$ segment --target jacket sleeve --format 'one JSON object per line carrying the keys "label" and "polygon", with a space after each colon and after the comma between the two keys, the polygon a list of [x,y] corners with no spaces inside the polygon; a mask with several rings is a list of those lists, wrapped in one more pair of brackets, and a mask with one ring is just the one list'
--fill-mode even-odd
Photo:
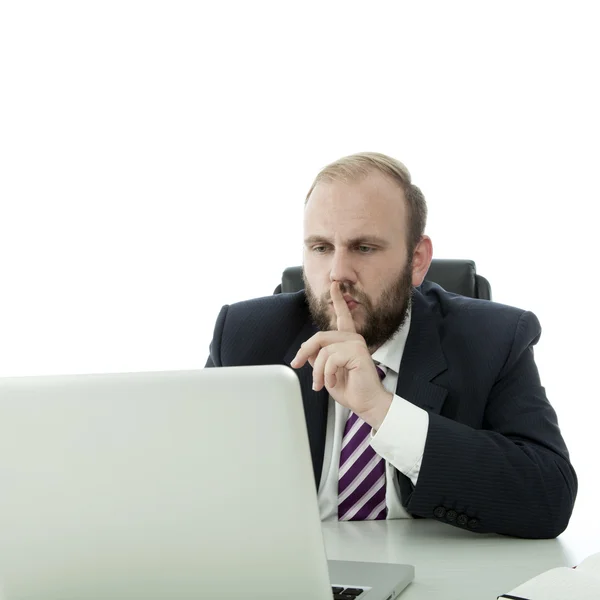
{"label": "jacket sleeve", "polygon": [[213,336],[209,349],[209,356],[205,365],[205,368],[217,367],[222,366],[221,355],[221,349],[224,327],[229,306],[225,304],[222,308],[217,318]]}
{"label": "jacket sleeve", "polygon": [[556,414],[547,399],[534,361],[533,346],[539,338],[541,330],[537,318],[531,313],[524,312],[518,321],[510,353],[485,402],[484,422],[481,429],[475,429],[437,414],[431,414],[426,444],[421,469],[416,487],[400,473],[399,482],[405,508],[415,516],[435,518],[453,525],[479,532],[492,532],[526,538],[554,538],[567,528],[577,492],[577,479],[557,423]]}

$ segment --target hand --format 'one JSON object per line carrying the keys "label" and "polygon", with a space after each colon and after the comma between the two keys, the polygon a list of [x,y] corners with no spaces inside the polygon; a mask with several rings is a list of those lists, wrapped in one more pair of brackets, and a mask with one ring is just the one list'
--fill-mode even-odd
{"label": "hand", "polygon": [[290,365],[294,368],[300,368],[308,361],[313,368],[313,390],[318,391],[325,387],[335,401],[350,409],[375,429],[380,427],[391,405],[393,394],[386,391],[380,380],[365,340],[356,330],[352,316],[337,282],[331,284],[331,296],[337,319],[337,331],[318,332],[303,344]]}

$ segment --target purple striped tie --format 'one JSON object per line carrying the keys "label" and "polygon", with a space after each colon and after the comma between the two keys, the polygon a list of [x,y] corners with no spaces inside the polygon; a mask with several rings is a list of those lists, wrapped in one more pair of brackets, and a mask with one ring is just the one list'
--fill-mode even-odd
{"label": "purple striped tie", "polygon": [[[359,520],[381,520],[386,518],[387,514],[385,499],[386,489],[385,460],[378,455],[372,448],[370,444],[370,437],[371,427],[351,411],[346,423],[342,443],[339,468],[338,505],[338,521]],[[385,376],[385,372],[376,365],[379,376],[382,381]]]}

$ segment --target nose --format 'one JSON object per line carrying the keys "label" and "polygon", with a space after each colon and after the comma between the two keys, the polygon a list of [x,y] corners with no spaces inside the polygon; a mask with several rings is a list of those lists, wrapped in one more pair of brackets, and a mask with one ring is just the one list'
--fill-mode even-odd
{"label": "nose", "polygon": [[352,263],[352,259],[348,252],[343,249],[335,249],[333,256],[330,271],[330,281],[332,282],[337,281],[343,283],[356,283],[356,274]]}

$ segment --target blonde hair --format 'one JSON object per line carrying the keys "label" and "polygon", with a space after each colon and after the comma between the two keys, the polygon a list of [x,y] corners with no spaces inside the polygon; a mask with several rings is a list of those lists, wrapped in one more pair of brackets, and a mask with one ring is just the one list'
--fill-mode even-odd
{"label": "blonde hair", "polygon": [[307,203],[316,185],[321,182],[342,181],[346,182],[359,180],[367,176],[375,170],[389,177],[398,184],[404,192],[408,210],[408,226],[407,247],[411,255],[424,233],[427,216],[427,205],[423,194],[419,188],[412,183],[410,172],[403,163],[385,154],[372,152],[364,152],[343,157],[328,165],[321,170],[316,177],[306,197],[305,204]]}

